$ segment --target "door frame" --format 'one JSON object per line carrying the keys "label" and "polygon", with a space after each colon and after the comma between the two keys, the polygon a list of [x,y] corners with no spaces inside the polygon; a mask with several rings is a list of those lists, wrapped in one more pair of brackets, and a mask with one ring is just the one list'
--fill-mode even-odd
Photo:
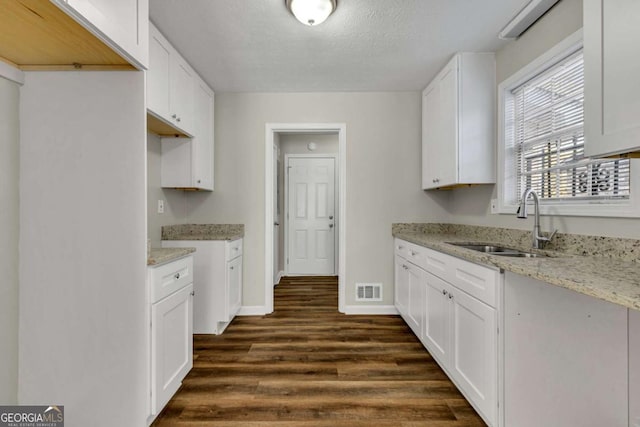
{"label": "door frame", "polygon": [[265,294],[264,306],[266,313],[273,313],[273,302],[274,252],[273,248],[274,240],[273,224],[274,224],[273,206],[274,196],[273,176],[275,172],[273,166],[273,148],[276,133],[314,133],[321,134],[334,133],[338,134],[339,145],[337,161],[338,165],[338,196],[339,212],[337,216],[341,222],[338,232],[338,309],[341,313],[345,313],[346,241],[346,123],[266,123],[265,128],[265,205],[264,209],[265,219]]}
{"label": "door frame", "polygon": [[[289,256],[289,244],[288,240],[289,226],[288,210],[289,194],[289,178],[288,163],[289,159],[294,158],[312,159],[317,158],[330,158],[334,160],[334,219],[335,236],[338,237],[341,224],[339,214],[340,203],[337,190],[339,187],[339,181],[338,172],[339,168],[338,155],[334,153],[326,154],[317,154],[285,154],[284,163],[284,222],[284,250],[283,256],[286,260]],[[337,266],[339,266],[339,250],[338,239],[334,237],[334,265],[333,274],[335,275],[337,271]],[[284,276],[289,275],[288,267],[288,263],[285,262]]]}

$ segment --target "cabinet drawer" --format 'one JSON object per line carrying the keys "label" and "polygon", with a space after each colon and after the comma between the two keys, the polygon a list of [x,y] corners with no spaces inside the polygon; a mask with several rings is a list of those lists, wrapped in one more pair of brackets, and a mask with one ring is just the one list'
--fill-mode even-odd
{"label": "cabinet drawer", "polygon": [[394,246],[394,254],[402,257],[406,259],[408,255],[408,247],[409,243],[403,240],[397,239],[395,239]]}
{"label": "cabinet drawer", "polygon": [[452,257],[452,261],[449,267],[449,282],[460,289],[492,307],[496,307],[497,289],[500,277],[499,271],[495,270],[476,264]]}
{"label": "cabinet drawer", "polygon": [[243,239],[238,239],[236,240],[227,242],[226,247],[226,260],[229,261],[243,254]]}
{"label": "cabinet drawer", "polygon": [[396,238],[394,248],[395,255],[397,255],[418,266],[424,269],[425,256],[427,249],[419,245],[402,240]]}
{"label": "cabinet drawer", "polygon": [[149,279],[150,281],[151,303],[154,303],[169,295],[183,287],[193,282],[193,257],[189,256],[157,267],[150,267]]}
{"label": "cabinet drawer", "polygon": [[437,251],[425,249],[424,259],[422,267],[430,273],[446,281],[449,281],[449,277],[452,262],[455,258]]}

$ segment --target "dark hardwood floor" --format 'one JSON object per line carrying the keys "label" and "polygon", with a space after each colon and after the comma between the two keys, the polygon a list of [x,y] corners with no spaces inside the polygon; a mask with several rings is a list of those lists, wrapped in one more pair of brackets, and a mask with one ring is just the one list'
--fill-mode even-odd
{"label": "dark hardwood floor", "polygon": [[173,426],[262,427],[338,427],[343,426],[366,427],[457,427],[486,426],[431,357],[399,316],[346,316],[337,312],[337,279],[332,277],[293,277],[283,279],[275,289],[274,314],[261,317],[237,317],[221,336],[199,335],[194,336],[194,366],[177,393],[154,423],[155,427]]}

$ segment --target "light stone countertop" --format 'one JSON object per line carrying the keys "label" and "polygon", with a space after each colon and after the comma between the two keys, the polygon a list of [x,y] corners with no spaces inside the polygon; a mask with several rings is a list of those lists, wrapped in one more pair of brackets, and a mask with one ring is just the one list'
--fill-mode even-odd
{"label": "light stone countertop", "polygon": [[151,248],[150,255],[147,260],[147,266],[157,266],[180,258],[190,254],[197,250],[194,248],[189,247],[185,248]]}
{"label": "light stone countertop", "polygon": [[235,240],[244,237],[244,224],[179,224],[181,225],[162,226],[162,240]]}
{"label": "light stone countertop", "polygon": [[[396,224],[393,228],[393,236],[397,238],[473,262],[496,267],[503,270],[526,276],[633,309],[640,310],[640,263],[623,258],[581,255],[567,251],[536,251],[504,235],[508,230],[499,228],[492,238],[483,233],[466,233],[444,227],[440,230],[436,227],[416,230]],[[449,244],[446,242],[472,242],[496,244],[531,252],[539,252],[549,256],[533,258],[520,258],[496,256]],[[635,241],[628,239],[635,248]]]}

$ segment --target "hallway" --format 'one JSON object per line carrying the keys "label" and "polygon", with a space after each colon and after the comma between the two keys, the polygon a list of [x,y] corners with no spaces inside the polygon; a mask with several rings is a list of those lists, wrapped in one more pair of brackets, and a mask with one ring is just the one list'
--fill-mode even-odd
{"label": "hallway", "polygon": [[379,427],[468,427],[485,425],[426,351],[399,316],[347,316],[337,312],[337,277],[285,277],[275,289],[274,314],[261,317],[237,317],[222,336],[198,335],[194,336],[194,366],[180,389],[153,425],[157,427],[172,426],[265,427],[269,426],[308,427],[374,426]]}

